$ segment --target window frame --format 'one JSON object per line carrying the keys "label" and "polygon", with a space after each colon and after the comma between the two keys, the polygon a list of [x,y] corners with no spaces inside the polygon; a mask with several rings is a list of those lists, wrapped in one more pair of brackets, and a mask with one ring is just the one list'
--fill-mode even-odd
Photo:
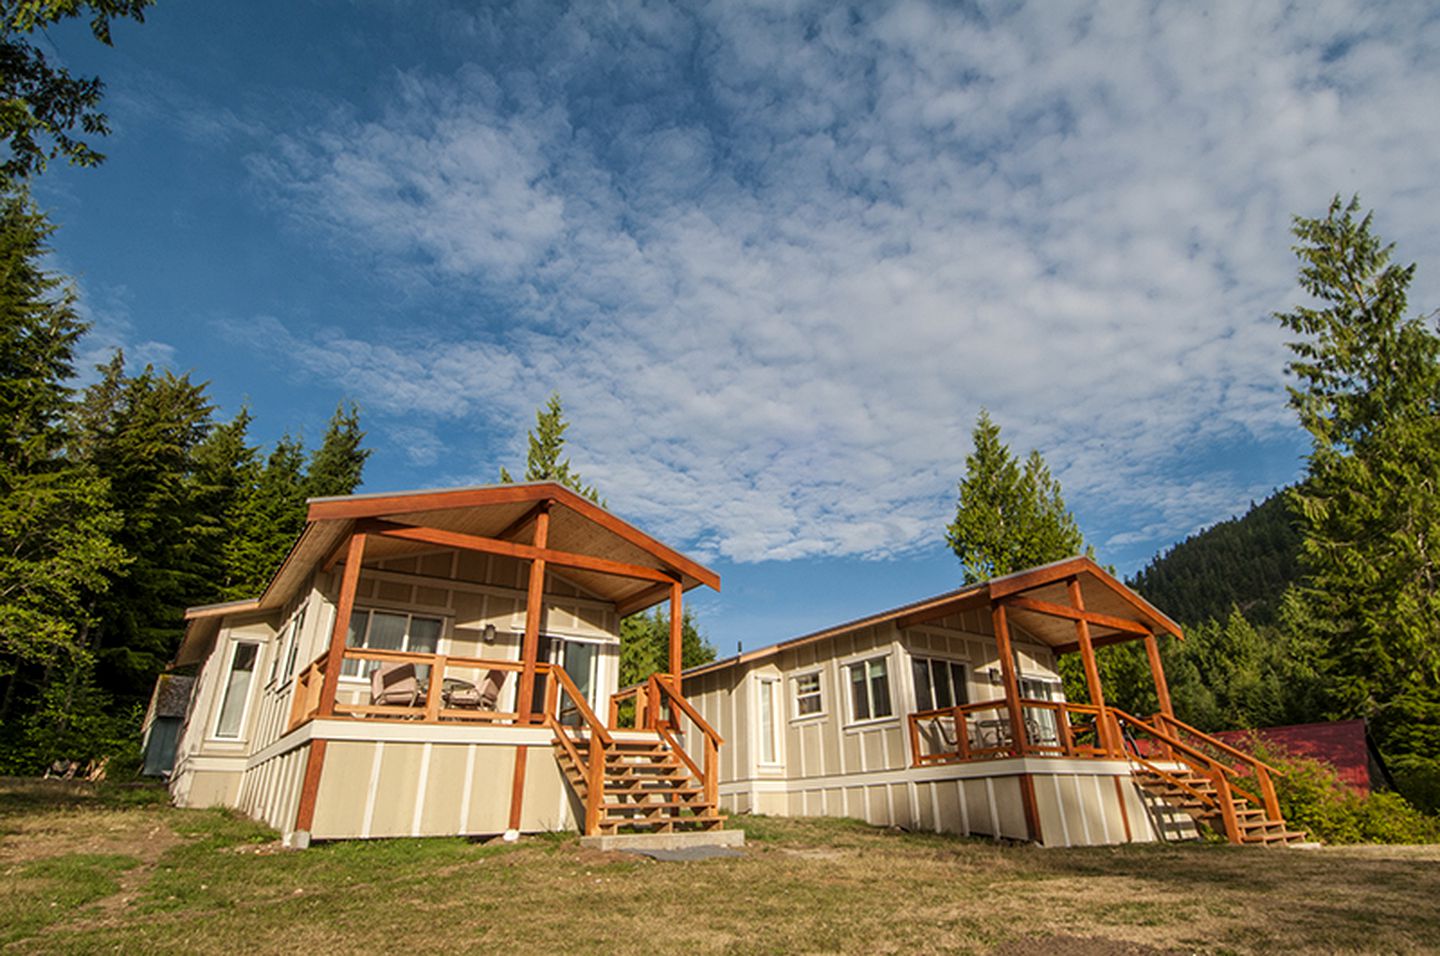
{"label": "window frame", "polygon": [[[843,672],[847,707],[845,724],[846,728],[897,721],[895,694],[890,672],[891,653],[887,652],[860,656],[842,662],[840,666]],[[878,716],[874,714],[873,688],[874,676],[869,673],[869,666],[876,663],[883,664],[887,702],[889,712]],[[859,717],[856,713],[855,682],[851,673],[854,667],[866,667],[865,683],[867,716]]]}
{"label": "window frame", "polygon": [[[823,686],[823,669],[816,669],[793,675],[790,679],[791,697],[791,714],[790,718],[792,722],[815,720],[827,716],[825,701],[826,697]],[[800,707],[801,699],[814,697],[820,705],[816,711],[802,714]],[[816,683],[813,693],[801,694],[799,687],[800,681],[814,678]]]}
{"label": "window frame", "polygon": [[[434,651],[429,653],[441,653],[449,632],[449,616],[440,613],[381,606],[367,606],[353,608],[351,619],[352,628],[357,617],[363,614],[366,621],[361,643],[354,645],[348,644],[348,633],[345,645],[346,649],[370,649],[367,644],[375,613],[405,616],[406,621],[401,653],[410,653],[411,631],[414,618],[421,618],[438,622],[440,626]],[[371,678],[363,666],[374,661],[357,660],[361,667],[361,673],[357,675],[347,674],[343,662],[339,681],[355,684],[368,684]]]}
{"label": "window frame", "polygon": [[[247,739],[245,733],[253,704],[254,689],[257,673],[260,669],[265,642],[259,639],[238,637],[229,639],[227,661],[219,687],[219,698],[216,705],[209,739],[229,743],[242,742]],[[241,710],[235,734],[227,735],[220,733],[220,727],[231,688],[230,680],[234,672],[237,653],[243,645],[255,648],[255,657],[244,692]]]}
{"label": "window frame", "polygon": [[[757,745],[755,757],[757,766],[770,769],[783,767],[784,763],[782,753],[783,745],[781,729],[783,725],[781,695],[783,691],[783,681],[780,676],[772,674],[760,674],[755,676],[755,705],[757,737]],[[765,722],[764,717],[766,706],[764,688],[769,688],[769,743],[772,752],[767,760],[765,753]]]}
{"label": "window frame", "polygon": [[[969,683],[973,672],[969,661],[946,656],[942,654],[920,654],[911,652],[910,656],[911,666],[910,678],[912,682],[916,712],[940,709],[947,707],[964,706],[969,703]],[[933,666],[937,663],[944,664],[951,677],[952,697],[954,691],[958,689],[963,700],[954,700],[948,705],[942,705],[935,702]],[[915,680],[914,665],[923,660],[927,666],[930,695],[929,707],[920,700],[920,689]],[[955,682],[954,668],[959,668],[960,672],[958,687]]]}

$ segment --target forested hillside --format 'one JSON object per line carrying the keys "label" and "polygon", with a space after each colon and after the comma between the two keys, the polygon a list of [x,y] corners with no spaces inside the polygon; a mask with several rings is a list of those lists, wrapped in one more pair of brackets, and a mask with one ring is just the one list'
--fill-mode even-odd
{"label": "forested hillside", "polygon": [[1236,606],[1253,625],[1274,624],[1284,591],[1300,577],[1299,557],[1301,538],[1282,491],[1278,491],[1242,515],[1222,522],[1189,537],[1158,555],[1127,583],[1182,625],[1196,625],[1208,620],[1225,620]]}

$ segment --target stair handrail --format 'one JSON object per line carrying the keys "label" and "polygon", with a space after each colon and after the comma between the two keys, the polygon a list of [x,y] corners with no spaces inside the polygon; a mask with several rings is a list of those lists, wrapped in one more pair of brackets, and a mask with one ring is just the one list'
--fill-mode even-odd
{"label": "stair handrail", "polygon": [[[651,726],[666,736],[672,748],[697,775],[703,791],[705,802],[712,807],[718,807],[718,784],[719,780],[718,751],[725,741],[671,682],[671,675],[651,674],[649,682],[656,692],[649,709]],[[703,774],[678,741],[665,732],[669,728],[661,727],[657,718],[660,707],[660,695],[667,697],[673,708],[678,710],[691,720],[701,732],[704,739]]]}
{"label": "stair handrail", "polygon": [[[1162,731],[1141,719],[1117,708],[1107,707],[1108,711],[1117,722],[1125,721],[1165,743],[1174,751],[1178,751],[1183,761],[1199,772],[1212,777],[1225,777],[1227,788],[1253,803],[1266,807],[1267,815],[1274,819],[1281,819],[1277,812],[1273,816],[1267,803],[1234,783],[1230,778],[1239,776],[1233,768],[1176,737]],[[1196,766],[1194,761],[1199,761],[1201,766]]]}
{"label": "stair handrail", "polygon": [[590,733],[598,737],[606,748],[610,747],[614,742],[603,722],[600,721],[571,677],[561,667],[552,667],[550,672],[556,679],[562,691],[570,697]]}
{"label": "stair handrail", "polygon": [[1188,733],[1225,754],[1234,758],[1251,767],[1262,795],[1262,802],[1268,818],[1278,820],[1283,819],[1274,785],[1273,776],[1284,776],[1284,772],[1188,724],[1169,714],[1156,715],[1154,723],[1159,726],[1162,720]]}

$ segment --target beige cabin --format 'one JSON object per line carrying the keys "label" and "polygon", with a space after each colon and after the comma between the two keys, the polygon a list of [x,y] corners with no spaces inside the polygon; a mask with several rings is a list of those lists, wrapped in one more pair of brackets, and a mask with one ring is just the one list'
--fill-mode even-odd
{"label": "beige cabin", "polygon": [[[1283,825],[1267,765],[1180,722],[1171,709],[1156,636],[1182,634],[1179,626],[1088,558],[1079,557],[971,586],[685,672],[686,698],[728,743],[719,764],[721,805],[733,812],[858,818],[876,825],[1032,841],[1047,846],[1099,845],[1194,837],[1207,824],[1235,843],[1293,842],[1303,837]],[[1161,711],[1143,719],[1106,705],[1096,662],[1097,649],[1129,641],[1145,642]],[[1066,653],[1083,660],[1091,704],[1067,703],[1057,667]]]}
{"label": "beige cabin", "polygon": [[[698,586],[719,588],[719,576],[570,490],[548,482],[312,500],[306,527],[264,593],[256,599],[191,609],[174,670],[198,673],[169,781],[179,806],[231,806],[275,826],[289,845],[332,839],[578,830],[593,836],[628,831],[720,830],[714,769],[721,741],[685,702],[678,673],[683,592]],[[621,729],[600,720],[618,686],[619,620],[663,601],[672,607],[671,671],[651,679],[668,718],[664,726]]]}

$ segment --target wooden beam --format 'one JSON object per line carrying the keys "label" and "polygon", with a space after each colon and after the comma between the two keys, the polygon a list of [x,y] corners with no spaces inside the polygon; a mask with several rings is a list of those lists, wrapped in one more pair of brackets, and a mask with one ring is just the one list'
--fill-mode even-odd
{"label": "wooden beam", "polygon": [[1152,632],[1150,628],[1141,623],[1127,619],[1106,614],[1078,609],[1018,595],[1001,598],[1001,602],[1012,608],[1077,621],[1084,621],[1092,625],[1101,626],[1141,637],[1149,636]]}
{"label": "wooden beam", "polygon": [[1038,568],[1009,575],[989,581],[989,597],[994,600],[1070,577],[1082,570],[1098,570],[1098,566],[1085,557],[1076,557]]}
{"label": "wooden beam", "polygon": [[508,830],[519,831],[522,822],[523,800],[523,795],[526,773],[526,766],[529,748],[522,745],[516,747],[514,769],[512,779],[512,786]]}
{"label": "wooden beam", "polygon": [[930,603],[910,611],[896,619],[896,626],[902,630],[913,626],[942,618],[961,611],[989,606],[990,602],[983,585],[971,590],[936,602]]}
{"label": "wooden beam", "polygon": [[[522,645],[522,659],[523,667],[518,694],[518,711],[521,723],[530,723],[533,710],[533,697],[538,651],[538,641],[544,607],[543,592],[546,563],[545,558],[535,557],[530,564],[526,606],[525,627]],[[548,508],[537,517],[533,539],[535,551],[544,551],[548,537],[549,513]]]}
{"label": "wooden beam", "polygon": [[345,647],[354,606],[367,538],[365,533],[357,533],[352,536],[349,543],[333,629],[329,646],[321,689],[317,716],[324,717],[333,715]]}
{"label": "wooden beam", "polygon": [[1161,713],[1170,718],[1175,717],[1158,645],[1158,639],[1154,634],[1146,635],[1145,643],[1147,655],[1157,694],[1158,706]]}
{"label": "wooden beam", "polygon": [[[1097,664],[1089,630],[1089,623],[1082,618],[1075,621],[1077,640],[1082,657],[1083,667],[1092,704],[1098,708],[1096,723],[1098,741],[1107,752],[1114,754],[1113,743],[1110,739],[1110,726]],[[1078,577],[1071,577],[1068,582],[1069,597],[1076,610],[1084,611],[1084,604]]]}
{"label": "wooden beam", "polygon": [[715,590],[720,590],[720,579],[716,573],[666,546],[562,485],[552,482],[544,482],[395,495],[357,496],[310,502],[307,521],[370,518],[550,499],[653,555],[669,566]]}
{"label": "wooden beam", "polygon": [[683,667],[683,587],[678,581],[671,585],[670,598],[669,668],[676,695],[681,695],[681,674]]}
{"label": "wooden beam", "polygon": [[444,530],[400,524],[380,519],[367,519],[356,524],[367,531],[384,537],[501,555],[526,560],[542,559],[551,564],[625,577],[669,583],[679,578],[678,572],[661,570],[592,556],[553,550],[548,548]]}
{"label": "wooden beam", "polygon": [[650,586],[631,597],[619,602],[615,606],[617,615],[623,618],[639,611],[647,609],[667,598],[672,586],[668,583]]}
{"label": "wooden beam", "polygon": [[1019,778],[1020,783],[1023,809],[1030,840],[1043,846],[1044,841],[1040,815],[1034,787],[1034,780],[1032,775],[1028,773],[1022,773]]}
{"label": "wooden beam", "polygon": [[318,795],[318,790],[327,744],[325,739],[311,740],[307,751],[306,762],[298,805],[294,831],[308,833],[312,830]]}
{"label": "wooden beam", "polygon": [[1013,751],[1016,756],[1024,756],[1027,745],[1027,739],[1021,706],[1019,689],[1005,606],[996,604],[992,611],[992,619],[1005,689],[1007,708],[1010,716]]}
{"label": "wooden beam", "polygon": [[539,513],[549,509],[554,500],[546,498],[525,511],[522,515],[493,537],[502,540],[510,540],[512,536],[535,520]]}
{"label": "wooden beam", "polygon": [[[1117,644],[1130,642],[1139,639],[1136,635],[1128,634],[1113,634],[1099,637],[1092,636],[1091,646],[1096,649]],[[1051,649],[1056,655],[1060,655],[1077,652],[1081,649],[1078,641],[1055,646]]]}

